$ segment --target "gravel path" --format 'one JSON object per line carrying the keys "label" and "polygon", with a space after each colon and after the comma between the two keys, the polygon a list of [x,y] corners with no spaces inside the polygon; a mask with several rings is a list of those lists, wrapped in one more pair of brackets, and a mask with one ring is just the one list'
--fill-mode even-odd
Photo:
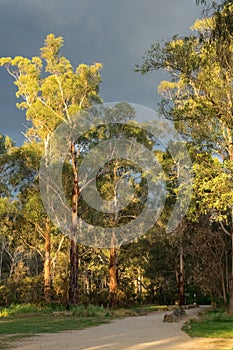
{"label": "gravel path", "polygon": [[183,323],[189,319],[198,315],[205,307],[200,307],[193,309],[187,310],[187,316],[182,320],[178,322],[168,323],[163,323],[164,312],[156,312],[145,316],[129,317],[115,320],[107,324],[76,331],[69,331],[53,334],[49,334],[37,335],[14,344],[14,349],[21,350],[79,350],[83,349],[88,350],[155,350],[163,349],[170,350],[181,350],[185,349],[198,350],[210,350],[219,349],[213,339],[191,338],[181,330]]}

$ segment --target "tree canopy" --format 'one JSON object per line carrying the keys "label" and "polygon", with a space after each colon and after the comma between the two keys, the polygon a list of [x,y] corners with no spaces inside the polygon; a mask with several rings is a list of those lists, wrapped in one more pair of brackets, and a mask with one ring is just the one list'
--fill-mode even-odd
{"label": "tree canopy", "polygon": [[[69,307],[79,303],[87,304],[92,303],[107,306],[128,306],[145,303],[174,304],[178,299],[180,304],[196,302],[205,303],[217,298],[229,306],[229,311],[233,313],[233,229],[232,225],[233,209],[233,120],[232,115],[233,73],[233,6],[232,1],[223,1],[218,5],[211,0],[209,14],[192,25],[193,34],[185,36],[174,35],[171,40],[154,43],[143,58],[143,63],[135,68],[143,74],[161,69],[166,71],[170,78],[161,82],[158,89],[162,97],[158,112],[174,123],[192,158],[193,190],[190,206],[183,220],[173,233],[168,234],[166,228],[178,197],[178,176],[182,166],[173,159],[173,150],[165,150],[147,129],[125,124],[126,120],[134,117],[134,110],[126,103],[117,104],[112,108],[99,107],[97,118],[102,113],[107,115],[109,123],[88,130],[77,140],[69,139],[69,147],[62,171],[62,187],[70,207],[68,214],[71,218],[70,233],[67,237],[60,233],[57,226],[51,222],[45,209],[40,195],[38,174],[42,155],[45,163],[49,161],[50,141],[55,130],[62,123],[69,125],[74,114],[81,115],[82,109],[102,102],[99,92],[101,63],[74,66],[62,53],[63,39],[52,34],[47,36],[38,56],[28,58],[19,56],[0,58],[0,65],[8,71],[16,86],[17,107],[24,110],[30,125],[26,133],[26,143],[17,148],[9,137],[0,134],[0,304],[5,305],[15,302],[61,303]],[[140,235],[141,225],[136,226],[135,241],[123,245],[117,241],[116,228],[131,221],[142,211],[147,198],[148,188],[142,168],[127,160],[130,149],[125,150],[125,158],[111,159],[101,164],[95,183],[90,179],[89,188],[95,185],[107,209],[104,214],[84,203],[83,190],[79,175],[80,165],[87,154],[92,151],[93,162],[86,165],[86,177],[99,162],[95,147],[98,143],[112,140],[113,155],[117,139],[120,143],[124,137],[141,144],[155,156],[161,169],[150,179],[156,183],[161,171],[164,175],[166,195],[163,211],[157,221],[146,234]],[[107,237],[95,235],[98,227],[112,227],[111,248],[76,243],[81,230],[78,224],[78,217],[82,217],[97,229],[91,237],[91,244]],[[134,195],[128,205],[121,210],[117,209],[120,194],[127,201],[131,194],[117,192],[117,187],[122,180],[128,181],[134,190]],[[50,181],[43,181],[45,194],[49,193]],[[115,210],[107,212],[108,201],[112,202]],[[197,4],[208,5],[208,1],[198,0]],[[76,119],[76,127],[80,126],[80,118]],[[58,142],[63,142],[66,135],[62,135]],[[50,201],[52,210],[55,202]]]}
{"label": "tree canopy", "polygon": [[[137,70],[144,74],[154,70],[163,69],[167,71],[171,79],[160,83],[158,89],[162,97],[160,105],[160,113],[173,120],[176,126],[183,136],[189,146],[192,153],[193,167],[195,177],[193,202],[195,209],[191,208],[192,212],[199,212],[210,215],[211,220],[218,222],[225,233],[233,239],[232,217],[233,213],[233,189],[232,185],[233,167],[233,128],[232,105],[233,89],[232,91],[233,71],[232,49],[233,41],[232,21],[233,17],[233,6],[232,2],[226,2],[222,8],[217,10],[212,16],[197,20],[191,28],[195,34],[184,37],[174,36],[170,41],[154,44],[144,57],[144,61],[141,67],[137,66]],[[233,313],[233,292],[231,292],[230,309]],[[231,285],[233,289],[233,272]]]}

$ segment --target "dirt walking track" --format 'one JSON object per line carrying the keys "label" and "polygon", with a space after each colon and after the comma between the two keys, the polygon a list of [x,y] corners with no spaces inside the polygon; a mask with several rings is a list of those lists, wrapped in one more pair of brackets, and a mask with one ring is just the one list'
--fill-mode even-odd
{"label": "dirt walking track", "polygon": [[203,307],[187,310],[187,316],[182,320],[178,322],[168,323],[163,323],[164,312],[157,312],[144,316],[130,317],[114,320],[110,323],[89,328],[83,330],[60,332],[62,333],[37,335],[32,338],[29,338],[15,344],[13,348],[19,350],[82,350],[157,350],[161,349],[165,350],[211,350],[220,349],[216,342],[212,339],[195,338],[191,338],[180,329],[185,321],[198,315],[198,313],[204,309]]}

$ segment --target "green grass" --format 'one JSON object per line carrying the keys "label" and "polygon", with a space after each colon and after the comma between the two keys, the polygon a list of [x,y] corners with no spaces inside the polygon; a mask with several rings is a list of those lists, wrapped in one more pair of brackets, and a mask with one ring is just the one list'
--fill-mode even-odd
{"label": "green grass", "polygon": [[[28,304],[26,305],[13,305],[8,308],[0,309],[0,349],[6,349],[10,342],[39,333],[54,333],[67,330],[76,330],[108,322],[111,318],[104,308],[92,306],[86,307],[80,306],[73,308],[71,312],[66,315],[64,310],[58,306],[56,309],[49,307],[42,307]],[[55,316],[54,312],[59,312]]]}
{"label": "green grass", "polygon": [[41,307],[28,304],[26,305],[18,305],[9,307],[9,308],[0,310],[0,334],[29,334],[27,335],[38,333],[58,332],[63,330],[74,329],[79,329],[102,322],[106,322],[109,317],[108,316],[105,309],[100,307],[90,306],[86,308],[82,306],[74,307],[67,315],[65,310],[61,308],[55,309],[48,307]]}
{"label": "green grass", "polygon": [[191,320],[183,326],[183,330],[192,337],[216,338],[232,338],[233,343],[233,316],[226,313],[222,311],[214,311],[212,310],[207,312],[202,313],[198,319]]}
{"label": "green grass", "polygon": [[119,309],[113,310],[91,305],[87,307],[81,306],[74,307],[67,315],[65,309],[61,306],[51,307],[47,307],[28,304],[24,305],[13,305],[7,308],[0,308],[0,349],[6,349],[9,345],[11,341],[41,333],[55,333],[68,330],[76,330],[109,322],[112,318],[140,315],[166,308],[163,306],[147,306],[137,307],[130,309]]}

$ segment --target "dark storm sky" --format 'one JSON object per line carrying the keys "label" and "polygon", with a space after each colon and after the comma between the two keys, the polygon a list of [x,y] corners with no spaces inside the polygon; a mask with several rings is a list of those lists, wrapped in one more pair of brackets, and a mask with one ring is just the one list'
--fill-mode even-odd
{"label": "dark storm sky", "polygon": [[[174,34],[185,34],[190,32],[189,28],[197,18],[201,16],[201,7],[197,7],[194,0],[65,0],[0,0],[0,56],[22,56],[31,57],[39,54],[39,49],[43,44],[45,36],[50,33],[64,37],[64,45],[62,53],[76,66],[80,63],[91,64],[98,61],[103,64],[101,89],[100,93],[105,102],[126,101],[143,105],[155,109],[158,100],[157,89],[159,82],[163,77],[162,73],[155,73],[143,76],[133,72],[134,65],[141,62],[141,57],[151,44],[158,40],[168,39]],[[16,89],[10,76],[2,69],[0,73],[0,134],[6,134],[10,136],[20,145],[24,139],[22,134],[25,130],[25,112],[18,111],[15,105],[17,101],[15,94]]]}

